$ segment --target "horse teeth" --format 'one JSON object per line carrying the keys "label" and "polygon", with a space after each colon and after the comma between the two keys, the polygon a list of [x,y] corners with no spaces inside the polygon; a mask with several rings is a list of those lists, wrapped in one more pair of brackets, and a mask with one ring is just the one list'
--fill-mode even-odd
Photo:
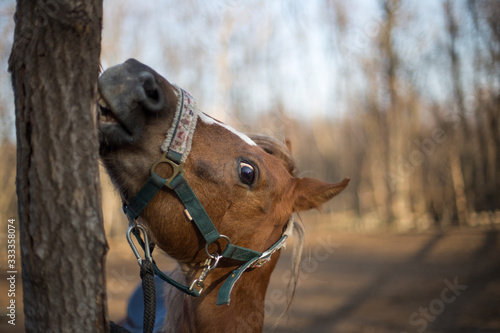
{"label": "horse teeth", "polygon": [[109,105],[106,101],[102,96],[103,95],[99,94],[98,93],[97,102],[99,106],[98,111],[99,109],[99,121],[103,123],[117,123],[118,121],[112,112],[112,111]]}
{"label": "horse teeth", "polygon": [[101,94],[98,94],[98,97],[97,101],[99,105],[100,106],[107,109],[111,109],[110,108],[108,104],[102,96]]}

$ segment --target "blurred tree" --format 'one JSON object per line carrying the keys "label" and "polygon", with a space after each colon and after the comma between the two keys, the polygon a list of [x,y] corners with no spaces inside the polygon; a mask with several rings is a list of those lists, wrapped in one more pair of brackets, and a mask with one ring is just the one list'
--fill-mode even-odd
{"label": "blurred tree", "polygon": [[[460,56],[457,48],[459,33],[458,20],[454,12],[454,7],[451,1],[448,0],[443,3],[447,29],[449,40],[448,52],[450,59],[451,68],[450,72],[452,79],[453,89],[453,98],[450,105],[458,116],[459,127],[453,132],[455,145],[448,152],[453,188],[455,193],[457,217],[457,221],[459,225],[466,225],[468,222],[468,203],[465,184],[472,184],[470,176],[472,172],[470,161],[471,160],[470,147],[467,143],[471,140],[468,120],[466,114],[466,110],[464,102],[464,92],[462,86],[462,70],[460,62]],[[464,175],[464,167],[467,171]]]}
{"label": "blurred tree", "polygon": [[17,189],[20,226],[24,305],[26,332],[103,332],[108,330],[107,321],[104,268],[104,261],[107,248],[102,222],[99,185],[98,160],[98,147],[94,106],[99,65],[102,13],[102,0],[84,1],[40,1],[18,0],[13,48],[9,62],[15,96],[17,139]]}
{"label": "blurred tree", "polygon": [[476,169],[474,183],[473,193],[485,193],[480,196],[473,196],[476,210],[491,210],[498,209],[498,198],[500,198],[500,93],[492,88],[497,84],[500,73],[500,2],[488,0],[480,2],[469,0],[468,6],[474,25],[474,36],[473,40],[474,46],[474,92],[472,105],[476,126],[476,135],[478,139],[478,150],[475,156]]}
{"label": "blurred tree", "polygon": [[[13,140],[14,134],[13,125],[14,127],[13,117],[11,112],[12,100],[12,93],[9,75],[0,75],[0,144],[3,144]],[[7,73],[7,63],[12,43],[13,25],[12,15],[14,11],[14,4],[8,2],[0,3],[0,73]]]}

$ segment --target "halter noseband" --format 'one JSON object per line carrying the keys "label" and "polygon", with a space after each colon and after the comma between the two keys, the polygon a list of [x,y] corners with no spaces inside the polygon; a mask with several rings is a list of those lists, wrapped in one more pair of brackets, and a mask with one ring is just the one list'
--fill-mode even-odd
{"label": "halter noseband", "polygon": [[[209,272],[215,268],[222,257],[244,262],[231,273],[219,291],[216,305],[229,304],[231,291],[236,282],[247,269],[261,266],[270,260],[272,254],[285,246],[286,240],[292,233],[294,221],[292,217],[288,222],[286,229],[278,241],[263,253],[232,244],[228,237],[219,233],[200,202],[184,177],[184,170],[183,166],[191,149],[191,144],[199,113],[194,98],[187,92],[180,88],[175,86],[178,96],[178,101],[174,120],[161,147],[163,154],[161,158],[153,164],[150,177],[128,205],[124,203],[123,208],[130,222],[127,238],[140,264],[141,259],[129,234],[133,231],[140,245],[145,249],[146,259],[153,263],[155,272],[161,279],[187,294],[198,297],[204,288],[203,282]],[[190,286],[183,285],[163,273],[156,265],[150,255],[146,229],[135,220],[164,185],[175,191],[185,207],[185,214],[188,219],[193,222],[203,236],[206,242],[205,248],[208,258],[199,277],[192,282]],[[222,254],[210,254],[207,246],[223,237],[228,243]],[[172,169],[172,175],[167,178],[162,178],[155,172],[156,168],[161,163],[168,163]],[[140,230],[144,236],[144,241],[140,235]]]}

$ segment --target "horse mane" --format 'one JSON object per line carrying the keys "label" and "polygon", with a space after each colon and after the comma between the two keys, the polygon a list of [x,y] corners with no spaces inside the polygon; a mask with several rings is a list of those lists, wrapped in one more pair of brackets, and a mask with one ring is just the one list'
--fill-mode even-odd
{"label": "horse mane", "polygon": [[302,256],[305,239],[305,230],[301,219],[299,217],[299,221],[293,219],[294,226],[293,233],[294,243],[293,241],[292,262],[292,269],[289,282],[287,288],[287,304],[285,309],[279,317],[273,327],[276,327],[279,322],[283,316],[287,314],[290,308],[292,302],[295,295],[296,288],[299,280],[300,270],[300,265],[302,260]]}

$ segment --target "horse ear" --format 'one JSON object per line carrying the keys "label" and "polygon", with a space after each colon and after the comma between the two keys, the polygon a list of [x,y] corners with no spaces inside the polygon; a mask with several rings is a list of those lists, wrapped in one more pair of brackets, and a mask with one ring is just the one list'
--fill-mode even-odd
{"label": "horse ear", "polygon": [[347,187],[350,180],[348,177],[338,183],[331,184],[310,178],[296,178],[295,181],[294,195],[295,199],[293,208],[295,212],[318,208],[323,204],[338,194]]}

